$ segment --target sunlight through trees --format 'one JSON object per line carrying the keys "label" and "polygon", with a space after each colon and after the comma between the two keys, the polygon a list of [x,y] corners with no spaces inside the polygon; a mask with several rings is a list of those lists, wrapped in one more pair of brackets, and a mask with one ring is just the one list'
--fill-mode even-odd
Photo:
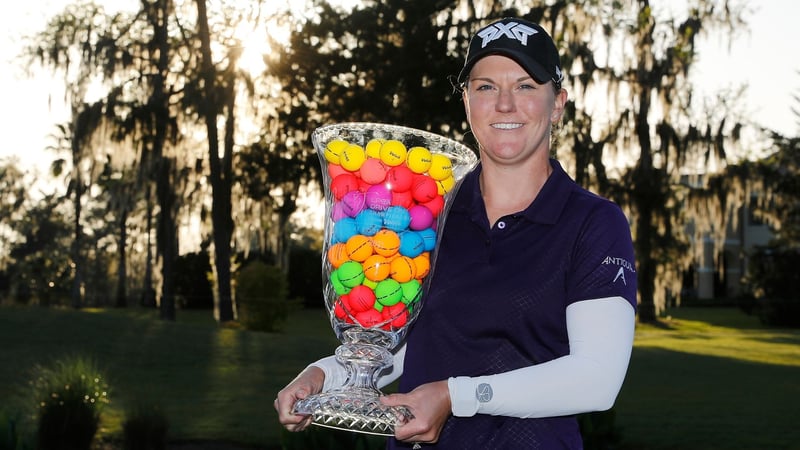
{"label": "sunlight through trees", "polygon": [[[743,14],[746,3],[729,0],[692,0],[677,14],[645,1],[550,1],[528,8],[511,1],[458,0],[434,2],[390,1],[350,3],[309,0],[300,7],[261,0],[247,5],[222,5],[201,0],[151,0],[134,10],[110,14],[91,2],[75,3],[52,17],[22,50],[29,65],[40,65],[62,76],[72,113],[70,122],[55,126],[53,173],[65,179],[66,195],[50,197],[39,206],[19,201],[19,175],[0,183],[3,213],[0,225],[1,269],[10,281],[5,290],[20,301],[43,301],[39,287],[19,285],[38,270],[19,257],[28,245],[24,237],[41,207],[57,209],[63,215],[57,229],[71,228],[68,246],[49,249],[53,258],[69,254],[69,270],[51,278],[75,307],[102,302],[119,306],[157,301],[163,319],[172,320],[176,315],[175,261],[183,253],[203,250],[211,256],[216,319],[222,323],[236,319],[235,290],[231,280],[237,266],[251,258],[262,258],[289,273],[292,245],[315,245],[314,233],[298,212],[322,207],[301,193],[319,192],[320,166],[309,140],[311,131],[323,124],[346,121],[378,121],[416,127],[472,143],[459,94],[449,76],[457,74],[470,36],[477,27],[498,16],[519,15],[548,27],[561,50],[570,98],[567,117],[557,133],[556,155],[578,182],[619,203],[629,216],[635,237],[641,321],[655,321],[669,301],[679,301],[686,273],[697,260],[698,241],[708,236],[721,243],[730,227],[736,227],[739,210],[759,191],[765,219],[786,208],[763,181],[776,178],[776,164],[765,162],[758,170],[738,163],[773,153],[768,131],[756,130],[739,115],[736,99],[724,95],[698,110],[689,75],[698,59],[695,44],[700,35],[727,36],[746,25]],[[785,137],[773,140],[781,148],[794,148]],[[745,129],[757,144],[741,143]],[[791,221],[770,220],[777,230]],[[64,240],[53,239],[48,245],[59,246]]]}

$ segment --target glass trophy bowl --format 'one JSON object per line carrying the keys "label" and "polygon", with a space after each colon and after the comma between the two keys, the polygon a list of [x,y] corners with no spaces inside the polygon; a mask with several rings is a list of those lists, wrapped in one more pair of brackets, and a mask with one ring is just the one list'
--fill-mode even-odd
{"label": "glass trophy bowl", "polygon": [[354,122],[323,126],[312,132],[312,141],[322,165],[326,213],[322,259],[323,293],[332,328],[341,344],[335,351],[337,361],[345,367],[347,375],[345,385],[296,401],[294,414],[310,415],[315,425],[357,432],[389,436],[394,434],[394,427],[414,418],[406,407],[387,407],[380,402],[381,393],[376,384],[380,372],[392,365],[392,351],[398,347],[421,310],[435,261],[438,238],[451,202],[462,178],[478,162],[475,153],[463,144],[433,133],[395,125]]}

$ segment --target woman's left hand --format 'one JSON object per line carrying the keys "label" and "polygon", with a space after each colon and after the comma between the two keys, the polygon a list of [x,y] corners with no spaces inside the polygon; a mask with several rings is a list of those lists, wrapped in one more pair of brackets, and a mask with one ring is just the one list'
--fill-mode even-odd
{"label": "woman's left hand", "polygon": [[415,417],[406,423],[395,426],[395,436],[398,440],[417,443],[432,443],[437,442],[442,429],[451,412],[451,404],[447,380],[420,385],[408,394],[393,394],[381,397],[381,402],[388,406],[406,406]]}

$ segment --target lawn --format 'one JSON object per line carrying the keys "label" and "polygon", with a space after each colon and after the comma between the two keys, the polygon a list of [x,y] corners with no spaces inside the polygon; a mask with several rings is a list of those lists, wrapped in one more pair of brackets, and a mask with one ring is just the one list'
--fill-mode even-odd
{"label": "lawn", "polygon": [[[322,310],[305,310],[294,312],[284,333],[264,333],[217,327],[208,312],[179,311],[177,323],[159,322],[154,311],[137,309],[81,311],[33,308],[1,307],[0,318],[0,409],[17,408],[32,367],[56,357],[76,353],[91,356],[105,369],[111,389],[111,409],[104,418],[103,435],[118,435],[125,410],[141,402],[161,407],[169,419],[171,440],[209,439],[232,441],[261,448],[275,448],[282,434],[271,404],[276,392],[308,362],[330,352],[338,345]],[[662,327],[638,326],[631,367],[615,408],[624,450],[709,449],[800,449],[800,432],[797,425],[800,407],[800,331],[764,328],[757,319],[732,308],[685,308],[673,311]]]}
{"label": "lawn", "polygon": [[800,449],[800,330],[764,328],[755,317],[748,316],[736,309],[710,308],[683,308],[672,311],[672,318],[664,321],[665,327],[638,326],[634,350],[627,378],[616,404],[617,420],[628,448],[638,449],[741,449]]}
{"label": "lawn", "polygon": [[33,366],[59,356],[79,353],[91,356],[105,369],[110,387],[111,410],[104,423],[103,433],[120,433],[123,411],[141,404],[159,406],[169,418],[171,439],[213,439],[233,441],[265,447],[278,443],[280,430],[272,404],[275,394],[309,361],[331,352],[337,343],[321,311],[301,311],[294,314],[287,333],[266,333],[217,328],[209,312],[179,311],[177,323],[161,322],[154,311],[130,310],[78,311],[34,308],[0,308],[0,399],[9,404],[24,387]]}

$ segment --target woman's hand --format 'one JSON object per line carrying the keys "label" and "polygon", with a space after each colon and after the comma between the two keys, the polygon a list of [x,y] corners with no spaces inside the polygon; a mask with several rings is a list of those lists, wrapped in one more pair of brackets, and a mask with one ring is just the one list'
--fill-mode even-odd
{"label": "woman's hand", "polygon": [[278,393],[273,405],[278,413],[279,422],[289,431],[301,431],[311,424],[312,417],[308,415],[297,415],[292,413],[295,402],[308,396],[321,392],[324,383],[325,375],[323,371],[319,368],[314,366],[310,366],[302,371],[297,377]]}
{"label": "woman's hand", "polygon": [[381,397],[381,402],[388,406],[406,406],[415,417],[406,423],[395,426],[395,436],[398,440],[417,443],[432,443],[437,442],[442,429],[451,412],[451,404],[447,380],[445,380],[421,385],[407,394],[393,394]]}

